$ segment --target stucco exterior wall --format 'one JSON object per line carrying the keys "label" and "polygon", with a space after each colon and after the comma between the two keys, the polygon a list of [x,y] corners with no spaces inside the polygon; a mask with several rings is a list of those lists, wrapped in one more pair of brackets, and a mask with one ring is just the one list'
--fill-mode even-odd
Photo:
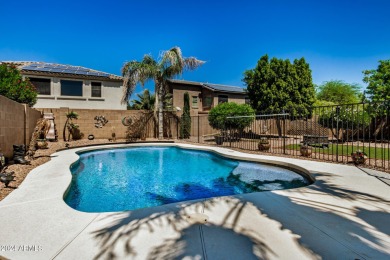
{"label": "stucco exterior wall", "polygon": [[[173,101],[173,107],[178,107],[182,110],[177,115],[181,115],[183,110],[184,104],[184,93],[188,91],[190,98],[190,115],[197,115],[199,111],[203,111],[202,110],[201,87],[195,86],[191,86],[185,85],[175,84],[173,88],[172,87]],[[198,108],[196,108],[192,107],[192,102],[193,96],[197,96],[198,98]]]}
{"label": "stucco exterior wall", "polygon": [[[51,95],[38,95],[37,103],[34,106],[34,108],[53,108],[68,107],[84,109],[103,109],[126,110],[127,106],[120,103],[123,91],[122,81],[93,80],[85,79],[69,78],[51,77],[23,74],[26,77],[51,79]],[[82,96],[61,96],[61,80],[68,80],[83,81]],[[102,86],[101,97],[91,97],[91,82],[101,82]]]}
{"label": "stucco exterior wall", "polygon": [[11,158],[13,155],[13,144],[23,144],[28,145],[37,120],[41,117],[40,111],[31,108],[24,104],[18,103],[3,96],[0,96],[0,148],[2,152],[7,158]]}

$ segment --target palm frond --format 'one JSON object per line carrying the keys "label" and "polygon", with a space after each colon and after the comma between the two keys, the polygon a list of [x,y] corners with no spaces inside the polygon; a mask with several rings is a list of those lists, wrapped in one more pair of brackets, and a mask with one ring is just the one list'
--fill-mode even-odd
{"label": "palm frond", "polygon": [[179,47],[174,47],[170,49],[170,50],[162,52],[161,57],[161,61],[160,63],[164,69],[170,68],[171,71],[176,70],[174,71],[179,71],[176,73],[180,73],[183,70],[184,66],[184,62],[181,50]]}
{"label": "palm frond", "polygon": [[204,61],[196,59],[198,58],[193,57],[189,57],[184,59],[184,66],[185,70],[194,70],[201,66],[206,62]]}
{"label": "palm frond", "polygon": [[157,69],[157,62],[153,60],[153,58],[149,55],[145,55],[143,60],[141,62],[135,61],[131,61],[125,64],[122,69],[122,74],[124,78],[123,87],[124,87],[123,91],[124,91],[121,102],[126,104],[128,100],[132,94],[137,84],[140,83],[143,87],[147,81],[154,79]]}

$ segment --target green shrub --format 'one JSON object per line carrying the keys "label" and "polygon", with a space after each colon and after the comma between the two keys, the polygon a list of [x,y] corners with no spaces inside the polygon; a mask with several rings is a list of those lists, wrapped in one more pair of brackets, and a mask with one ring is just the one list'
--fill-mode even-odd
{"label": "green shrub", "polygon": [[37,92],[35,88],[31,82],[27,79],[23,80],[23,79],[18,69],[13,65],[4,64],[0,64],[0,94],[10,99],[20,103],[25,103],[32,107],[36,103],[37,99]]}
{"label": "green shrub", "polygon": [[184,95],[184,102],[183,113],[181,117],[180,132],[180,137],[183,138],[187,139],[190,137],[191,133],[191,120],[190,113],[189,96],[188,92],[185,92]]}
{"label": "green shrub", "polygon": [[[238,104],[231,102],[225,102],[227,103],[222,103],[211,109],[208,118],[210,126],[216,129],[221,130],[221,132],[229,131],[233,132],[238,131],[243,131],[243,129],[251,124],[255,117],[255,113],[253,109],[249,105],[245,104]],[[228,118],[230,117],[237,117],[235,118]]]}

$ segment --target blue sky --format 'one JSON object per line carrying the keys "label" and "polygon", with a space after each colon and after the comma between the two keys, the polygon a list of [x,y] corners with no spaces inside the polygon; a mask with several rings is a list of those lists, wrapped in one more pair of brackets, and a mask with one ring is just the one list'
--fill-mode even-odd
{"label": "blue sky", "polygon": [[140,60],[144,54],[151,54],[157,58],[160,51],[176,46],[180,46],[185,56],[195,56],[207,63],[196,71],[184,73],[180,78],[188,80],[243,86],[243,71],[254,68],[260,56],[267,54],[271,57],[294,59],[304,57],[312,69],[313,82],[318,85],[325,81],[337,79],[350,83],[357,83],[364,87],[362,71],[366,69],[376,69],[379,60],[390,59],[390,1],[385,0],[317,1],[284,0],[266,1],[228,1],[175,1],[98,1],[39,1],[5,1],[0,1],[0,60],[31,60],[83,66],[119,75],[124,62],[132,60]]}

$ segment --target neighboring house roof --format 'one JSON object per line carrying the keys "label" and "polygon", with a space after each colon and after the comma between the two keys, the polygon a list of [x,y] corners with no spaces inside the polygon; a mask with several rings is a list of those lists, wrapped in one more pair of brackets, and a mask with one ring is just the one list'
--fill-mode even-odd
{"label": "neighboring house roof", "polygon": [[203,86],[213,91],[218,92],[224,92],[233,93],[246,94],[246,92],[244,88],[234,86],[222,85],[217,84],[203,83]]}
{"label": "neighboring house roof", "polygon": [[121,77],[116,75],[103,72],[79,66],[67,65],[51,63],[40,62],[26,61],[4,61],[0,63],[13,64],[19,68],[22,73],[29,74],[41,75],[62,76],[66,77],[68,76],[80,78],[102,79],[120,81],[124,79]]}
{"label": "neighboring house roof", "polygon": [[222,85],[209,83],[195,82],[191,81],[179,80],[169,80],[170,82],[180,84],[197,86],[206,88],[212,91],[217,92],[233,93],[242,94],[246,94],[246,90],[243,88],[235,86]]}

